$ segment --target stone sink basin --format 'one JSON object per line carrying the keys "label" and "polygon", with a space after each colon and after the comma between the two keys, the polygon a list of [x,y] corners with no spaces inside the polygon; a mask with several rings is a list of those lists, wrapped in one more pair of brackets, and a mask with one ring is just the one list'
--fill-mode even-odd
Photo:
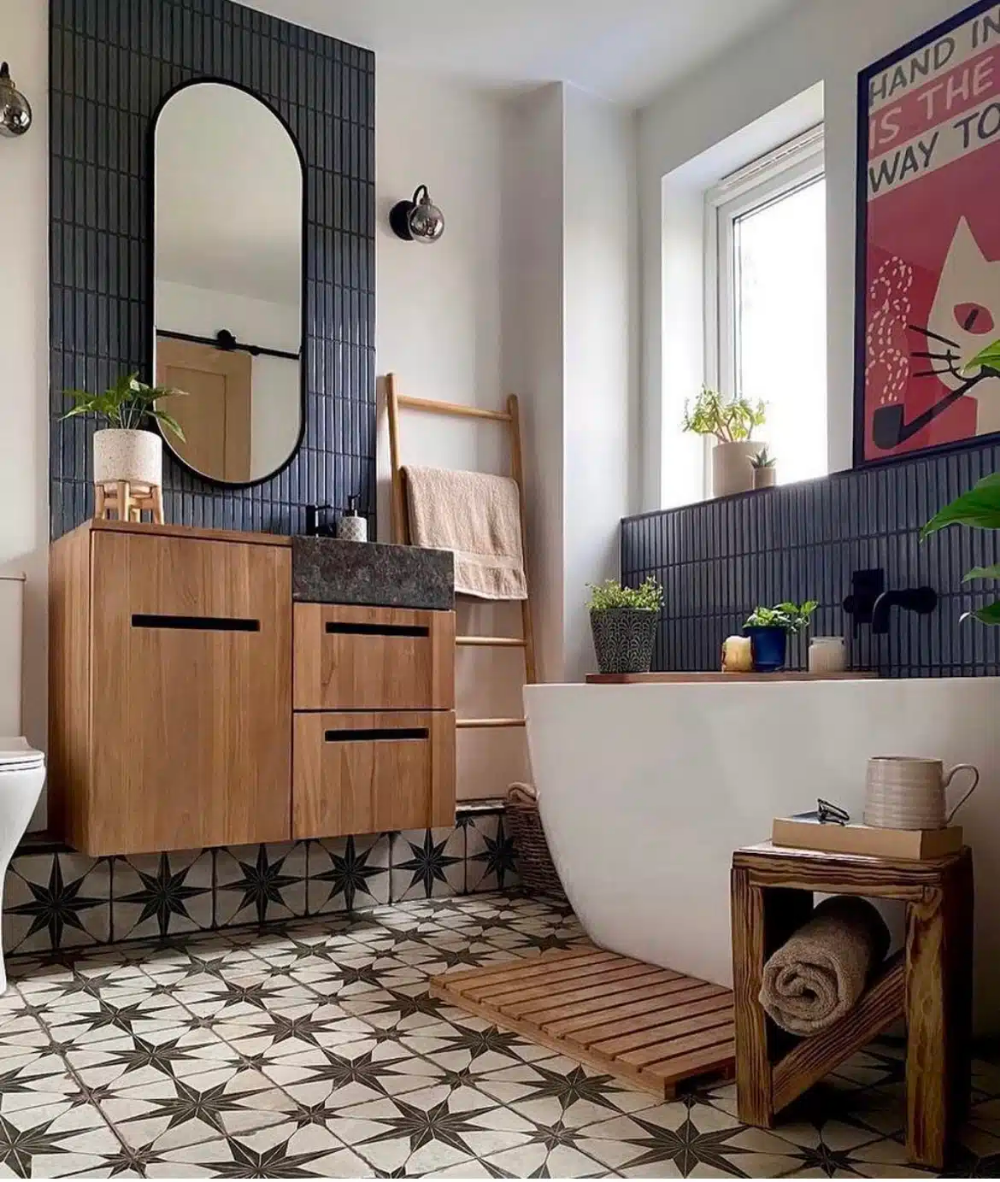
{"label": "stone sink basin", "polygon": [[292,538],[292,589],[294,601],[441,610],[452,610],[454,606],[454,568],[452,552],[397,545],[343,541],[325,536]]}

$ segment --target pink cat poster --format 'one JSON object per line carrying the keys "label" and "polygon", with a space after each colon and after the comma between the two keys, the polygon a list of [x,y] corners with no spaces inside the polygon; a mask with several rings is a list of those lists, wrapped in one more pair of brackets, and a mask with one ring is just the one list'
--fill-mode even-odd
{"label": "pink cat poster", "polygon": [[1000,432],[1000,373],[968,365],[980,350],[1000,338],[1000,3],[979,3],[860,74],[858,314],[855,462],[861,464],[926,450],[976,442]]}

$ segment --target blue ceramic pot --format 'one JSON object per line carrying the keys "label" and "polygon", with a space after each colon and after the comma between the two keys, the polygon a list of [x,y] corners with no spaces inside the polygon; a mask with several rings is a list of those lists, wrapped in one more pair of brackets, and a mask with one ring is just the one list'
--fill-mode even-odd
{"label": "blue ceramic pot", "polygon": [[787,631],[780,627],[766,627],[748,626],[743,630],[751,639],[754,671],[767,673],[778,671],[785,665],[787,650]]}

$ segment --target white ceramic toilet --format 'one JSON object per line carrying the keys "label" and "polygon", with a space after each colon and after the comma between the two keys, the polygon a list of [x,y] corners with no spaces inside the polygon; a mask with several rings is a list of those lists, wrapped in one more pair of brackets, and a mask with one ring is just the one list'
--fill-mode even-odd
{"label": "white ceramic toilet", "polygon": [[[0,575],[0,897],[9,862],[31,819],[45,781],[45,757],[20,736],[21,657],[23,578]],[[0,954],[0,993],[6,990],[6,975]],[[12,733],[15,737],[2,737]]]}

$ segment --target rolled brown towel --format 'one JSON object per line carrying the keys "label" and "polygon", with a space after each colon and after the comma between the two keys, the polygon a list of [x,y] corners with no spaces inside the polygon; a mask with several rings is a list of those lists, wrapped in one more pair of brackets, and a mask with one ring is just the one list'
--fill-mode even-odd
{"label": "rolled brown towel", "polygon": [[890,934],[882,917],[872,904],[861,898],[844,896],[827,899],[816,908],[811,919],[771,956],[764,966],[763,983],[759,1000],[769,1015],[783,1029],[798,1036],[810,1036],[825,1030],[853,1007],[864,991],[872,972],[884,959],[890,944]]}

